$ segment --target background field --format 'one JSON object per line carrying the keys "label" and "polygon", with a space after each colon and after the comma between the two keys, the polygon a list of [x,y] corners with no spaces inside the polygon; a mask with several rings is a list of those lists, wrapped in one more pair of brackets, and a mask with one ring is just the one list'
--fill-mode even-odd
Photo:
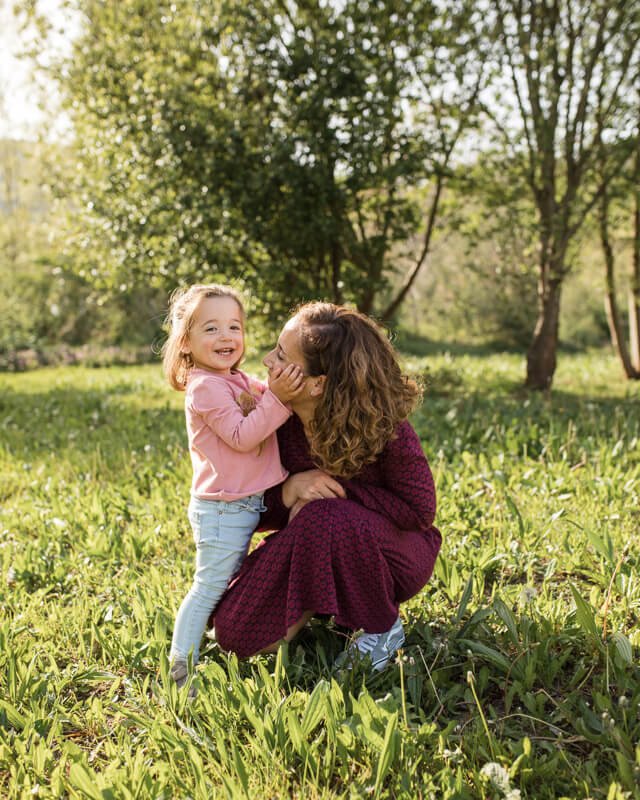
{"label": "background field", "polygon": [[160,798],[253,797],[614,798],[640,797],[639,547],[640,439],[639,387],[623,382],[615,358],[601,352],[562,356],[552,397],[521,394],[522,357],[471,353],[406,357],[407,370],[427,376],[430,389],[414,420],[434,470],[439,492],[438,522],[445,538],[435,575],[424,591],[401,609],[409,639],[399,662],[375,679],[358,670],[346,675],[332,672],[332,660],[345,643],[338,632],[318,627],[278,655],[239,663],[209,644],[200,671],[200,694],[192,704],[167,684],[166,653],[174,614],[189,581],[193,554],[185,513],[190,476],[180,398],[164,385],[157,365],[100,369],[71,367],[0,376],[0,794],[4,797]]}

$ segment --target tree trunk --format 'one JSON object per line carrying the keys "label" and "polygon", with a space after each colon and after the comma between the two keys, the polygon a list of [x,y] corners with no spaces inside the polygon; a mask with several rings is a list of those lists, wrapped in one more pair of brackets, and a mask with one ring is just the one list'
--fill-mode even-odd
{"label": "tree trunk", "polygon": [[605,251],[606,277],[605,307],[612,346],[618,355],[627,378],[639,378],[640,374],[634,369],[625,340],[622,323],[618,309],[615,290],[614,267],[613,258],[610,247],[606,248],[602,247]]}
{"label": "tree trunk", "polygon": [[609,234],[608,222],[609,206],[607,193],[604,192],[600,203],[599,214],[600,237],[605,261],[605,284],[606,288],[605,301],[605,307],[612,346],[618,355],[627,378],[635,378],[640,377],[632,365],[627,346],[617,303],[615,280],[615,260]]}
{"label": "tree trunk", "polygon": [[[357,303],[357,309],[362,313],[370,316],[373,312],[374,301],[378,290],[378,281],[372,278],[366,283],[365,287],[361,293]],[[378,271],[376,267],[376,275]]]}
{"label": "tree trunk", "polygon": [[640,372],[640,184],[640,139],[639,139],[635,162],[634,177],[635,186],[634,199],[634,214],[633,237],[632,243],[633,247],[631,285],[629,295],[629,329],[632,366],[636,372]]}
{"label": "tree trunk", "polygon": [[629,290],[628,301],[629,330],[630,346],[630,363],[635,372],[640,373],[640,284],[636,284],[635,288],[633,285]]}
{"label": "tree trunk", "polygon": [[549,390],[551,386],[556,367],[556,359],[559,331],[559,322],[561,287],[561,281],[556,279],[548,282],[547,287],[541,290],[539,313],[532,342],[527,355],[527,364],[526,387],[535,390]]}
{"label": "tree trunk", "polygon": [[619,357],[623,367],[626,377],[630,379],[640,379],[640,373],[634,367],[627,347],[617,306],[614,287],[610,285],[607,277],[607,286],[605,298],[605,308],[612,345]]}
{"label": "tree trunk", "polygon": [[412,286],[423,264],[430,249],[432,237],[434,230],[444,183],[444,179],[442,174],[438,173],[436,180],[436,187],[434,196],[430,208],[427,221],[427,225],[421,252],[415,264],[406,277],[397,295],[389,304],[386,309],[382,312],[381,317],[382,321],[386,324],[390,323]]}

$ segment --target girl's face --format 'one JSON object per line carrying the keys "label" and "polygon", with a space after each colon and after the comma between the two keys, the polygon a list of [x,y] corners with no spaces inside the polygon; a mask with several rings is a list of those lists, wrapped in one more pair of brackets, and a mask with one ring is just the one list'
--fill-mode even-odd
{"label": "girl's face", "polygon": [[244,333],[242,312],[238,304],[232,297],[205,297],[198,305],[192,319],[191,326],[182,349],[184,353],[190,353],[195,366],[220,374],[230,374],[231,369],[239,363],[244,352]]}

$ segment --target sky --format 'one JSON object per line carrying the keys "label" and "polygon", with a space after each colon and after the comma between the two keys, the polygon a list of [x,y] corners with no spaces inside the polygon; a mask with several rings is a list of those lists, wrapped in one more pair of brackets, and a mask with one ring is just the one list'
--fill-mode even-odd
{"label": "sky", "polygon": [[[41,73],[35,81],[33,65],[19,55],[30,41],[30,34],[20,30],[20,22],[13,13],[14,0],[0,0],[0,137],[35,139],[43,133],[49,138],[58,138],[63,135],[66,127],[64,118],[56,109],[58,99],[53,84],[45,79]],[[53,26],[52,40],[43,57],[47,61],[56,51],[64,52],[70,43],[72,26],[61,9],[61,0],[39,0],[38,7],[48,18]],[[48,115],[39,105],[44,99],[49,110]]]}

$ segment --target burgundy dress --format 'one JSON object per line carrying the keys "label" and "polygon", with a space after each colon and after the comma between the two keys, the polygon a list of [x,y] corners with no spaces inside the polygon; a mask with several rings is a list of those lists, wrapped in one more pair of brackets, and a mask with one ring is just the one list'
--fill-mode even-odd
{"label": "burgundy dress", "polygon": [[[403,422],[378,459],[350,480],[340,479],[348,497],[315,500],[305,505],[289,524],[289,511],[282,502],[280,485],[265,493],[266,513],[261,517],[260,530],[278,530],[264,539],[245,561],[215,611],[216,637],[221,647],[243,657],[254,654],[284,637],[288,628],[300,619],[306,610],[335,617],[336,625],[373,633],[387,631],[398,615],[398,604],[417,594],[431,575],[441,543],[440,533],[433,525],[436,504],[433,478],[416,433],[408,422]],[[281,461],[291,474],[314,468],[301,421],[294,415],[278,431]]]}

